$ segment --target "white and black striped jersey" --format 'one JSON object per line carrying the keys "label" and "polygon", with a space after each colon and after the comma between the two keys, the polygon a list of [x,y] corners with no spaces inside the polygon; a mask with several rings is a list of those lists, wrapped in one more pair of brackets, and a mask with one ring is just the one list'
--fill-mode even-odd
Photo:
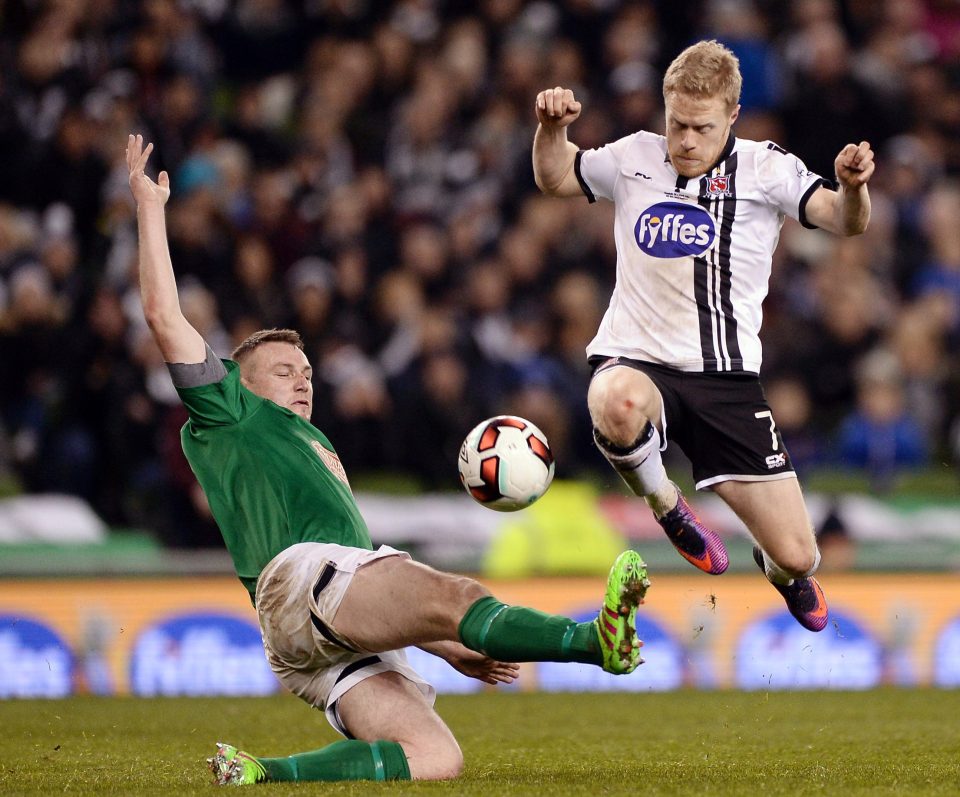
{"label": "white and black striped jersey", "polygon": [[808,170],[800,160],[773,143],[736,139],[732,134],[714,168],[699,178],[680,177],[669,160],[665,137],[641,131],[596,149],[578,151],[574,171],[589,201],[604,197],[615,202],[616,284],[598,332],[587,348],[587,355],[623,356],[660,364],[687,371],[759,373],[761,362],[760,332],[763,301],[767,293],[773,253],[786,214],[811,227],[805,217],[806,202],[818,187],[831,184]]}

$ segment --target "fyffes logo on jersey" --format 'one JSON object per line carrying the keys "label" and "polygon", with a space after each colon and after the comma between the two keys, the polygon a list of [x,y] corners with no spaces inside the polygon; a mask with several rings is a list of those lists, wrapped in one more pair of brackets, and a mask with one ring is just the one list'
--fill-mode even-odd
{"label": "fyffes logo on jersey", "polygon": [[642,212],[634,228],[634,237],[641,250],[652,257],[671,258],[700,255],[712,245],[716,236],[716,228],[712,216],[699,206],[675,202],[660,202]]}

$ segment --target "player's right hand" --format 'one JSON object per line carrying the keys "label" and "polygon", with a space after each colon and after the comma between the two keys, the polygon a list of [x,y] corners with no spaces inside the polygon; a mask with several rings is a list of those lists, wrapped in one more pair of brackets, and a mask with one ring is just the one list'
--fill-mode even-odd
{"label": "player's right hand", "polygon": [[129,184],[134,197],[138,205],[153,202],[163,206],[167,201],[170,195],[169,177],[166,171],[160,171],[156,183],[144,174],[146,165],[153,148],[152,143],[148,144],[144,150],[142,135],[130,135],[128,137],[128,142],[126,150],[126,160],[129,172]]}
{"label": "player's right hand", "polygon": [[580,102],[575,99],[572,90],[558,86],[551,89],[544,90],[537,95],[535,107],[538,120],[540,124],[546,127],[562,128],[570,124],[579,117],[582,107]]}

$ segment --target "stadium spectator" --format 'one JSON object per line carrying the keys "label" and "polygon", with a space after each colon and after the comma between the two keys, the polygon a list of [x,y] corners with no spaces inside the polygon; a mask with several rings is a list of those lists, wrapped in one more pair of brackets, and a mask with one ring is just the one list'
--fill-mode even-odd
{"label": "stadium spectator", "polygon": [[865,470],[874,489],[882,494],[892,487],[894,477],[905,468],[922,464],[926,460],[928,446],[920,426],[905,408],[902,374],[894,353],[882,348],[873,351],[860,362],[857,375],[857,407],[841,424],[839,435],[840,460],[842,464]]}
{"label": "stadium spectator", "polygon": [[855,564],[857,553],[857,545],[842,517],[842,507],[835,501],[829,507],[817,530],[817,542],[822,555],[821,569],[827,572],[843,572],[851,570]]}
{"label": "stadium spectator", "polygon": [[20,477],[28,491],[43,491],[55,488],[57,476],[68,477],[64,489],[89,497],[90,489],[86,476],[89,462],[80,457],[75,469],[63,458],[70,455],[71,444],[56,435],[59,403],[66,376],[69,372],[69,337],[65,322],[66,307],[58,301],[46,272],[39,264],[22,265],[10,278],[8,303],[0,332],[0,383],[4,386],[2,399]]}
{"label": "stadium spectator", "polygon": [[240,320],[246,318],[256,319],[258,327],[274,327],[282,325],[286,321],[288,303],[283,281],[277,275],[273,253],[263,238],[257,235],[245,235],[236,242],[231,279],[235,286],[231,291],[220,286],[219,295],[226,297],[220,313],[226,326],[231,329]]}
{"label": "stadium spectator", "polygon": [[924,207],[923,222],[926,228],[929,244],[929,259],[921,266],[913,287],[915,294],[921,297],[935,295],[941,295],[952,310],[949,320],[951,332],[960,334],[960,287],[960,227],[954,221],[960,211],[960,186],[953,183],[941,183],[935,186],[927,197]]}
{"label": "stadium spectator", "polygon": [[791,151],[805,151],[805,163],[817,174],[830,174],[836,149],[848,140],[861,140],[869,135],[874,140],[886,140],[893,124],[885,118],[882,107],[870,85],[863,84],[853,72],[850,62],[851,52],[847,34],[838,23],[822,22],[810,26],[805,32],[804,59],[800,64],[783,111],[787,138],[784,145]]}
{"label": "stadium spectator", "polygon": [[950,396],[955,394],[949,381],[951,372],[947,341],[948,298],[940,296],[932,296],[903,307],[888,335],[888,345],[896,357],[902,375],[905,406],[923,431],[924,439],[931,443],[946,435]]}
{"label": "stadium spectator", "polygon": [[879,342],[883,325],[890,322],[884,313],[888,308],[879,282],[866,266],[864,249],[857,240],[850,242],[843,240],[835,243],[813,266],[814,316],[800,331],[792,346],[796,367],[804,379],[816,407],[816,421],[822,431],[834,428],[855,400],[856,386],[852,365],[865,355]]}
{"label": "stadium spectator", "polygon": [[797,473],[802,476],[809,473],[815,468],[827,462],[828,456],[825,444],[822,440],[813,418],[814,404],[809,391],[803,381],[795,376],[790,374],[766,379],[765,395],[785,441],[789,441],[790,458]]}

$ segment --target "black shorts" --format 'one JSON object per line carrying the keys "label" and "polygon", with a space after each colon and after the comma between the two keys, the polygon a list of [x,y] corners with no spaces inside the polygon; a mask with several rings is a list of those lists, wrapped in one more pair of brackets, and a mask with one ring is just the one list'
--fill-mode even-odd
{"label": "black shorts", "polygon": [[646,362],[620,357],[593,356],[588,359],[594,372],[619,365],[631,367],[644,373],[653,381],[663,399],[664,429],[667,440],[676,442],[691,462],[697,490],[727,480],[761,480],[791,477],[794,470],[757,375],[746,373],[718,373],[686,372]]}

